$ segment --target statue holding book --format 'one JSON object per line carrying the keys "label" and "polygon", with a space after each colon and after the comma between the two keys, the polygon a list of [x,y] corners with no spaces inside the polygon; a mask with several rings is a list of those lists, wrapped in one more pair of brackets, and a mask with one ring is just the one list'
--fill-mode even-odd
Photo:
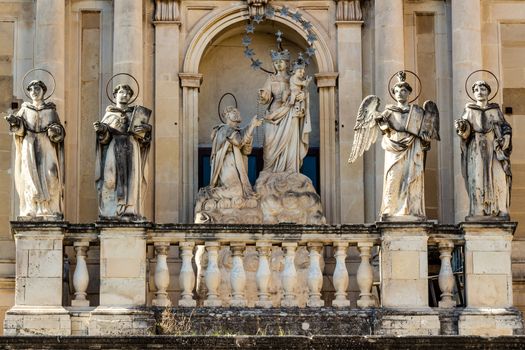
{"label": "statue holding book", "polygon": [[388,221],[417,221],[425,219],[424,186],[424,174],[426,153],[430,148],[431,140],[439,140],[439,115],[437,107],[433,101],[426,101],[422,107],[410,103],[409,98],[413,88],[406,81],[406,71],[401,71],[396,74],[398,82],[393,85],[390,92],[397,103],[393,105],[387,105],[383,112],[379,112],[380,99],[374,95],[367,96],[362,102],[358,112],[355,129],[355,136],[349,162],[353,162],[367,150],[376,140],[379,131],[383,134],[382,147],[385,151],[385,156],[383,190],[383,199],[381,211],[381,220]]}
{"label": "statue holding book", "polygon": [[147,161],[151,140],[152,127],[149,123],[150,110],[142,106],[130,106],[134,91],[129,85],[119,84],[113,90],[115,105],[108,106],[102,120],[93,123],[97,136],[96,167],[96,182],[99,200],[99,218],[135,221],[144,221],[144,201],[146,193],[148,168]]}

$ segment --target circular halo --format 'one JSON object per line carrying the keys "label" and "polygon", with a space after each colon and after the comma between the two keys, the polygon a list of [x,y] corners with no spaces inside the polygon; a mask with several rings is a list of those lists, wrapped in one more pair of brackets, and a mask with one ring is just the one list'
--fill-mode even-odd
{"label": "circular halo", "polygon": [[223,119],[220,108],[221,106],[222,101],[224,98],[225,97],[229,95],[233,97],[235,104],[235,108],[238,108],[237,100],[233,93],[227,92],[221,96],[221,97],[218,104],[218,113],[219,119],[222,123],[226,123],[225,122]]}
{"label": "circular halo", "polygon": [[106,85],[106,95],[110,101],[114,104],[116,104],[115,100],[112,99],[110,93],[109,95],[108,89],[109,85],[113,79],[114,79],[118,76],[123,75],[131,77],[137,86],[137,91],[135,95],[135,98],[129,101],[128,103],[129,105],[136,101],[139,95],[140,91],[140,86],[138,82],[135,77],[134,78],[131,74],[125,73],[118,73],[114,75],[108,80],[108,81]]}
{"label": "circular halo", "polygon": [[[422,84],[420,79],[417,74],[411,71],[407,70],[403,70],[403,72],[412,74],[416,79],[418,84],[419,84],[420,90],[419,92],[414,99],[410,100],[409,103],[411,103],[418,99],[421,94],[422,88]],[[391,85],[392,80],[398,73],[399,72],[395,72],[391,77],[388,82],[388,91],[390,96],[394,101],[395,99],[391,91],[390,85]]]}
{"label": "circular halo", "polygon": [[52,78],[53,84],[53,88],[51,92],[49,93],[47,97],[43,96],[43,100],[47,100],[48,99],[54,94],[56,87],[56,81],[53,75],[48,70],[40,68],[36,68],[29,70],[24,76],[21,83],[22,85],[22,91],[23,89],[25,95],[30,99],[31,99],[25,87],[25,80],[29,74],[35,71],[42,71],[48,74]]}
{"label": "circular halo", "polygon": [[472,97],[469,93],[468,82],[472,75],[479,72],[485,72],[490,74],[495,79],[497,86],[496,91],[492,97],[487,100],[490,101],[494,99],[497,95],[499,91],[500,85],[499,81],[495,74],[488,70],[480,69],[481,70],[476,70],[469,74],[469,75],[465,81],[465,91],[467,95],[472,101],[476,102],[475,98]]}

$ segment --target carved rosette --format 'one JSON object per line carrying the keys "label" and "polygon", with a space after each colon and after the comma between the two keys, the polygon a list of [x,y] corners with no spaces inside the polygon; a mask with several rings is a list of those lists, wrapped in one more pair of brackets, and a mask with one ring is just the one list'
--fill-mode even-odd
{"label": "carved rosette", "polygon": [[154,21],[167,22],[176,22],[180,21],[180,17],[179,0],[155,0],[155,6]]}
{"label": "carved rosette", "polygon": [[337,0],[337,4],[336,21],[362,21],[362,13],[360,0]]}

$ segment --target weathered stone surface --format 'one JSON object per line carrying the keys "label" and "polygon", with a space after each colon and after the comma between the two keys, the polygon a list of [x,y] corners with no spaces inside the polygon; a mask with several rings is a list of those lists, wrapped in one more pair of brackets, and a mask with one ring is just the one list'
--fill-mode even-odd
{"label": "weathered stone surface", "polygon": [[263,224],[289,223],[306,224],[325,224],[326,220],[324,216],[319,195],[316,192],[309,178],[299,173],[292,172],[276,173],[263,171],[260,174],[255,186],[257,192],[261,197],[261,207],[263,214]]}
{"label": "weathered stone surface", "polygon": [[154,337],[146,336],[124,337],[37,337],[14,337],[8,336],[0,337],[0,346],[9,349],[22,349],[26,350],[37,349],[51,350],[96,348],[105,350],[114,349],[120,349],[139,350],[151,348],[198,349],[255,349],[284,348],[292,350],[299,349],[410,349],[446,350],[451,349],[521,349],[525,338],[521,336],[508,336],[491,338],[471,336],[441,337],[423,336],[412,337],[344,336],[278,336],[252,336],[218,335],[216,336],[160,336]]}

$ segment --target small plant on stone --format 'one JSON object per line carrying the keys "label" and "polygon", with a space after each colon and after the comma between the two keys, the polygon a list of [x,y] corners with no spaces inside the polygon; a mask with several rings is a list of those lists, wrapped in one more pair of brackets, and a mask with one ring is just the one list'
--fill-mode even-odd
{"label": "small plant on stone", "polygon": [[181,315],[176,315],[170,307],[166,307],[161,314],[160,319],[157,323],[157,328],[160,334],[171,335],[189,335],[192,329],[192,325],[191,321],[193,314],[193,310],[189,316]]}

